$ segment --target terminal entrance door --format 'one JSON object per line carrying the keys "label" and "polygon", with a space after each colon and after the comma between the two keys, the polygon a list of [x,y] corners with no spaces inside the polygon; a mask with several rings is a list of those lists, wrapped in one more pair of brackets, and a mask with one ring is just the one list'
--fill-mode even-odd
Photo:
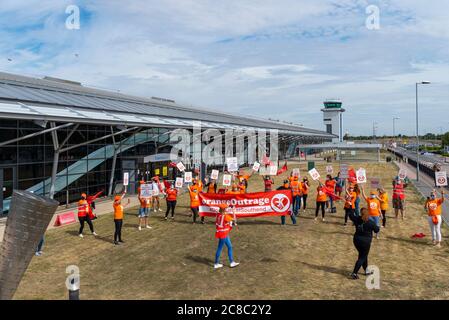
{"label": "terminal entrance door", "polygon": [[12,196],[13,190],[17,188],[17,181],[16,168],[14,167],[0,167],[0,214],[5,213],[7,212],[3,212],[4,208],[3,203],[4,199],[6,199]]}

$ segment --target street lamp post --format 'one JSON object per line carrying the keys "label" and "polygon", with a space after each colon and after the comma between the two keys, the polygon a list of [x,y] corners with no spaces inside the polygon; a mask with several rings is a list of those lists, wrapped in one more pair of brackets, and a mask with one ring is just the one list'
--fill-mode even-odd
{"label": "street lamp post", "polygon": [[396,136],[395,129],[395,120],[399,120],[401,118],[397,117],[393,117],[393,140],[394,140]]}
{"label": "street lamp post", "polygon": [[419,83],[416,83],[416,135],[417,151],[417,155],[416,174],[416,180],[419,181],[419,176],[420,170],[419,166],[420,160],[419,141],[419,114],[418,109],[419,111],[418,104],[418,87],[420,84],[425,85],[427,85],[431,83],[432,82],[427,81],[423,81]]}

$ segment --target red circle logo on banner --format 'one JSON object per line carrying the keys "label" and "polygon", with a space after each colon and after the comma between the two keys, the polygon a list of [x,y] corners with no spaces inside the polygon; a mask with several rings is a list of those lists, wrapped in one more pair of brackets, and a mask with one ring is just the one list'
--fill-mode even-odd
{"label": "red circle logo on banner", "polygon": [[271,206],[274,211],[279,212],[283,212],[287,210],[290,206],[290,200],[286,195],[282,194],[277,194],[272,198],[271,202]]}

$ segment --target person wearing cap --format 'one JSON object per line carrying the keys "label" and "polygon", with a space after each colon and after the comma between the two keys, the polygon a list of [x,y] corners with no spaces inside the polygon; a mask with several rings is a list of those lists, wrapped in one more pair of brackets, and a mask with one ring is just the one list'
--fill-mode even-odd
{"label": "person wearing cap", "polygon": [[351,184],[346,191],[344,208],[345,212],[344,226],[347,226],[348,219],[352,213],[353,216],[355,213],[355,202],[357,198],[357,194],[354,190],[354,186]]}
{"label": "person wearing cap", "polygon": [[401,215],[402,220],[406,219],[405,218],[405,188],[407,188],[407,183],[406,183],[397,176],[393,181],[393,207],[395,212],[395,216],[396,220],[399,216],[399,212]]}
{"label": "person wearing cap", "polygon": [[[381,213],[381,205],[379,200],[375,191],[373,189],[370,193],[369,197],[366,196],[363,186],[361,189],[363,197],[366,201],[368,209],[369,217],[369,219],[373,221],[376,225],[380,227],[380,220],[382,216]],[[379,239],[379,232],[376,232],[376,238]]]}
{"label": "person wearing cap", "polygon": [[232,245],[229,234],[232,229],[233,225],[237,225],[233,216],[235,216],[235,208],[233,208],[233,215],[227,214],[226,210],[228,206],[226,204],[222,204],[219,206],[219,210],[216,216],[216,231],[215,236],[218,240],[218,244],[216,252],[215,257],[214,269],[218,269],[223,267],[223,264],[220,263],[220,258],[223,247],[226,245],[228,250],[228,256],[230,263],[230,267],[233,268],[239,265],[239,263],[234,261],[233,254],[233,250]]}
{"label": "person wearing cap", "polygon": [[[290,185],[289,180],[284,180],[283,185],[277,188],[277,190],[292,190]],[[294,213],[293,210],[290,212],[291,221],[292,219],[292,224],[295,225],[297,224],[296,218]],[[286,223],[286,219],[285,216],[281,216],[281,224],[283,227]],[[291,208],[293,209],[293,207]]]}
{"label": "person wearing cap", "polygon": [[327,200],[327,195],[325,191],[326,188],[324,184],[320,181],[319,180],[319,185],[317,188],[316,206],[315,215],[315,219],[313,220],[317,221],[319,212],[321,209],[322,221],[323,222],[325,222],[325,207]]}
{"label": "person wearing cap", "polygon": [[[198,185],[198,181],[195,177],[193,180],[192,178],[192,185],[187,187],[189,191],[190,197],[190,207],[192,212],[193,222],[195,225],[197,217],[199,214],[199,208],[200,204],[199,193],[202,192],[202,191]],[[202,216],[201,219],[201,224],[204,224],[204,216]]]}
{"label": "person wearing cap", "polygon": [[441,189],[441,198],[437,198],[437,194],[436,189],[432,191],[428,200],[426,201],[425,208],[428,214],[428,220],[432,235],[432,241],[435,246],[441,247],[441,243],[442,239],[441,230],[442,219],[441,217],[442,209],[442,205],[444,201],[444,191],[445,190]]}
{"label": "person wearing cap", "polygon": [[90,230],[94,236],[97,236],[97,234],[94,230],[94,228],[91,220],[88,213],[90,211],[86,193],[82,193],[81,196],[81,200],[79,200],[78,205],[78,217],[80,225],[79,232],[79,237],[83,238],[83,232],[85,223],[87,223],[90,229]]}
{"label": "person wearing cap", "polygon": [[382,188],[378,188],[378,197],[377,197],[380,202],[381,211],[382,217],[382,227],[385,228],[386,226],[386,213],[389,207],[388,201],[389,201],[388,195],[386,191]]}
{"label": "person wearing cap", "polygon": [[272,191],[272,186],[274,183],[273,179],[269,176],[268,175],[264,177],[264,192],[268,192]]}
{"label": "person wearing cap", "polygon": [[116,195],[114,198],[113,208],[114,210],[114,222],[115,226],[114,239],[114,245],[118,245],[125,242],[122,239],[122,232],[121,234],[122,229],[124,214],[124,207],[130,204],[130,200],[128,197],[128,202],[124,205],[121,203],[123,198],[125,197],[126,193],[121,194],[123,195]]}

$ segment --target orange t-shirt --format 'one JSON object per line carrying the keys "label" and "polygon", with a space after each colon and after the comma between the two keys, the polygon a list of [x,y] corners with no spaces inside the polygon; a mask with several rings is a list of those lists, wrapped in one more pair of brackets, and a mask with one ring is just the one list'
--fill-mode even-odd
{"label": "orange t-shirt", "polygon": [[227,193],[225,194],[241,194],[241,191],[239,190],[237,191],[229,190],[225,192]]}
{"label": "orange t-shirt", "polygon": [[335,189],[336,181],[334,180],[329,180],[325,182],[325,186],[330,189],[333,190]]}
{"label": "orange t-shirt", "polygon": [[309,190],[309,186],[304,182],[301,182],[301,188],[303,195],[308,195]]}
{"label": "orange t-shirt", "polygon": [[372,216],[380,216],[380,209],[381,205],[379,200],[377,199],[366,198],[366,200],[368,207],[369,215]]}
{"label": "orange t-shirt", "polygon": [[177,196],[178,192],[176,189],[168,188],[170,189],[166,190],[166,196],[167,194],[166,200],[169,201],[175,201],[177,200]]}
{"label": "orange t-shirt", "polygon": [[428,215],[430,216],[434,216],[441,215],[442,211],[441,204],[443,203],[443,199],[440,198],[440,199],[431,200],[427,201]]}
{"label": "orange t-shirt", "polygon": [[215,193],[215,185],[214,183],[210,183],[208,187],[208,191],[206,192],[211,193]]}
{"label": "orange t-shirt", "polygon": [[114,202],[113,206],[114,210],[114,218],[115,220],[119,220],[123,219],[124,214],[123,213],[123,206]]}
{"label": "orange t-shirt", "polygon": [[324,193],[324,188],[320,187],[318,187],[317,190],[317,196],[316,201],[319,202],[326,202],[327,200],[327,196],[325,192]]}
{"label": "orange t-shirt", "polygon": [[196,208],[200,206],[199,194],[200,190],[198,187],[193,186],[189,188],[190,198],[190,204],[191,208]]}
{"label": "orange t-shirt", "polygon": [[347,194],[346,196],[344,208],[346,209],[349,208],[355,209],[355,204],[357,197],[357,196],[356,192],[351,192],[349,196]]}
{"label": "orange t-shirt", "polygon": [[295,196],[301,196],[302,194],[302,187],[300,182],[296,180],[292,180],[290,184],[291,185],[292,195]]}
{"label": "orange t-shirt", "polygon": [[238,193],[243,194],[246,192],[246,186],[244,185],[239,185],[240,192]]}

